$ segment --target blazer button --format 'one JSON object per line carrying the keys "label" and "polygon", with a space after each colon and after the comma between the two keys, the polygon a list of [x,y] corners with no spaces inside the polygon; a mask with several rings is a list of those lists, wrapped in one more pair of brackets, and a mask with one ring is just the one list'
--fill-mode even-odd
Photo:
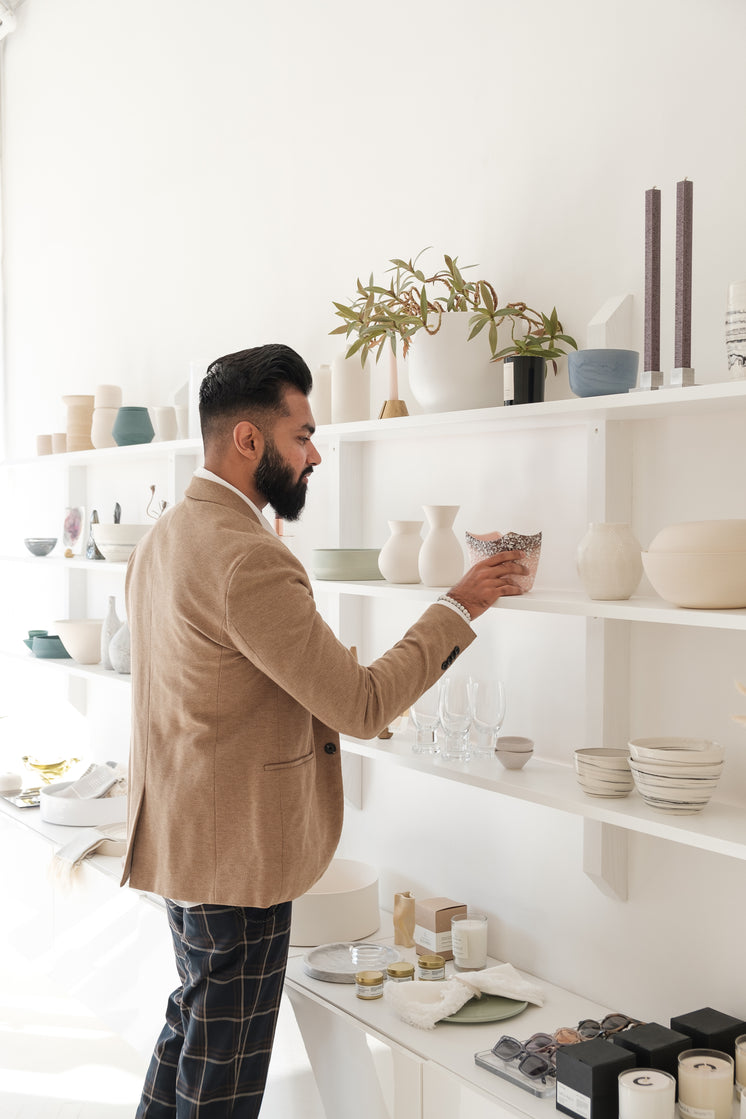
{"label": "blazer button", "polygon": [[460,648],[461,647],[458,646],[454,647],[452,655],[457,656],[460,654]]}
{"label": "blazer button", "polygon": [[336,753],[337,749],[336,744],[330,742],[325,744],[324,750],[328,755],[332,755]]}
{"label": "blazer button", "polygon": [[449,662],[447,660],[443,662],[442,661],[441,667],[442,671],[446,671],[449,666]]}

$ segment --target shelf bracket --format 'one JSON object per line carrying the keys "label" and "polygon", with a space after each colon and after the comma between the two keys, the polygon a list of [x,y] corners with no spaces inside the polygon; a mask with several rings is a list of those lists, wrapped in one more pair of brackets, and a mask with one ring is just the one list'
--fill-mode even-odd
{"label": "shelf bracket", "polygon": [[626,830],[606,823],[585,818],[584,823],[583,848],[583,871],[605,895],[624,901],[628,900],[628,834]]}

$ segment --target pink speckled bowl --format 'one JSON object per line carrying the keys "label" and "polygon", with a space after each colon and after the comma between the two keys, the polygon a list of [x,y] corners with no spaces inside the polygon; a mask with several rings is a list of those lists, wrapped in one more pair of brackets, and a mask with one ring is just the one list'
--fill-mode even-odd
{"label": "pink speckled bowl", "polygon": [[482,535],[466,532],[465,536],[467,549],[472,565],[489,556],[504,551],[519,550],[525,553],[524,562],[528,570],[526,575],[514,577],[516,584],[520,586],[524,592],[530,591],[533,586],[540,557],[542,538],[542,532],[531,535],[523,535],[512,531],[507,533],[494,532]]}

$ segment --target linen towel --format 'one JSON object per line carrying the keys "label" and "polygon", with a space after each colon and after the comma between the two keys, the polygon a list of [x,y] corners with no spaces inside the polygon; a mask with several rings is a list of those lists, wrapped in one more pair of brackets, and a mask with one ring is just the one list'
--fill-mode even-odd
{"label": "linen towel", "polygon": [[501,964],[481,971],[460,973],[444,981],[425,981],[419,980],[403,983],[385,983],[384,988],[384,999],[390,1003],[404,1021],[417,1028],[432,1029],[438,1021],[455,1013],[468,1001],[483,994],[495,995],[533,1003],[539,1006],[543,1005],[544,997],[540,986],[526,979],[510,964]]}

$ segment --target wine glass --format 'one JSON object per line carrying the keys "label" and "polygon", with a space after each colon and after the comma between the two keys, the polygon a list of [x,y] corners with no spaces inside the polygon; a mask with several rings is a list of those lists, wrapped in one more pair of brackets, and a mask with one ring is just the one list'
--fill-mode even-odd
{"label": "wine glass", "polygon": [[506,707],[505,687],[502,681],[494,679],[473,679],[471,683],[472,695],[473,725],[476,732],[476,739],[473,752],[475,756],[494,758],[497,736],[504,722]]}
{"label": "wine glass", "polygon": [[437,734],[440,724],[438,693],[438,684],[435,684],[418,698],[410,707],[410,718],[415,728],[416,734],[413,752],[424,754],[435,755],[439,753]]}
{"label": "wine glass", "polygon": [[441,679],[439,710],[441,723],[445,731],[445,741],[441,756],[454,760],[467,761],[471,758],[469,736],[473,718],[471,694],[471,682],[469,677],[446,677]]}

